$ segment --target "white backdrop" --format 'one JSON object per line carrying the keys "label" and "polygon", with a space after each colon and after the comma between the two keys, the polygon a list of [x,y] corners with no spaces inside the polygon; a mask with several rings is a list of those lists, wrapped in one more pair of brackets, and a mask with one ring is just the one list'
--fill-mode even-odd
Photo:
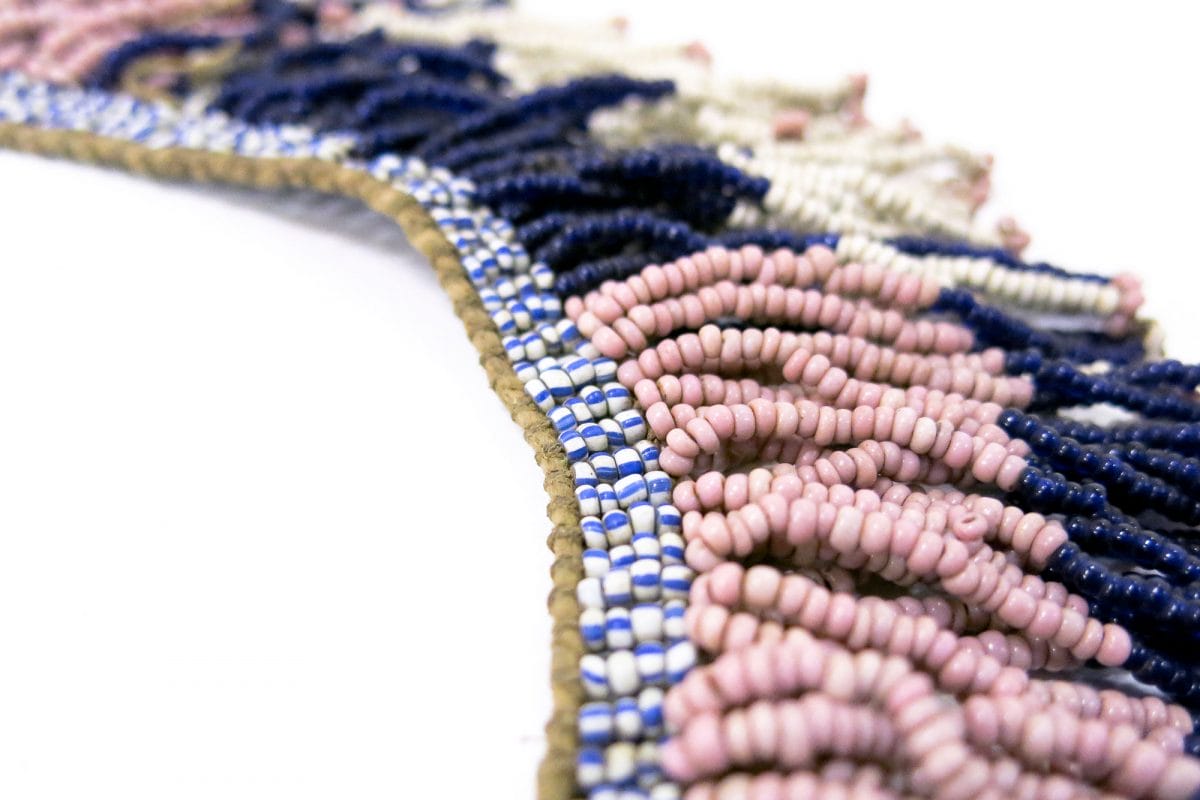
{"label": "white backdrop", "polygon": [[[547,523],[539,469],[475,362],[475,354],[427,266],[385,221],[337,200],[162,184],[86,167],[0,153],[0,209],[5,249],[0,265],[0,767],[0,797],[287,798],[448,796],[529,797],[548,709]],[[880,119],[912,118],[928,135],[996,154],[994,210],[1015,213],[1035,236],[1031,255],[1072,267],[1143,274],[1152,313],[1165,322],[1171,354],[1197,361],[1195,189],[1200,183],[1196,112],[1189,100],[1200,59],[1189,41],[1195,23],[1165,6],[1107,10],[1092,4],[924,4],[921,12],[883,2],[794,6],[744,0],[736,4],[591,2],[589,16],[630,15],[638,37],[705,40],[723,68],[803,79],[870,71],[869,114]],[[548,14],[567,13],[552,2],[536,2]]]}

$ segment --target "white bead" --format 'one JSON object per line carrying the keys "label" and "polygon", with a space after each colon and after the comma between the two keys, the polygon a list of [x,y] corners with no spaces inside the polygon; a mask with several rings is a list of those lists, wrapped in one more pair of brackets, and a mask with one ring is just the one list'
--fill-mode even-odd
{"label": "white bead", "polygon": [[663,641],[663,623],[664,617],[662,607],[655,603],[639,603],[633,607],[629,614],[634,637],[638,642],[657,641]]}
{"label": "white bead", "polygon": [[611,608],[606,612],[605,625],[605,637],[607,646],[611,650],[629,649],[634,646],[634,638],[631,627],[629,611],[624,608]]}
{"label": "white bead", "polygon": [[598,699],[602,699],[608,696],[610,683],[608,661],[604,657],[594,654],[584,654],[580,660],[581,680],[586,693],[591,697]]}
{"label": "white bead", "polygon": [[480,289],[478,293],[481,301],[485,309],[490,314],[503,308],[503,301],[498,294],[488,289]]}
{"label": "white bead", "polygon": [[525,383],[525,391],[533,400],[538,407],[543,413],[547,413],[553,408],[555,404],[549,390],[543,382],[539,379],[535,379]]}
{"label": "white bead", "polygon": [[513,301],[507,308],[513,322],[518,330],[527,330],[532,323],[532,318],[526,305],[518,301]]}
{"label": "white bead", "polygon": [[660,685],[666,679],[666,649],[658,642],[641,642],[634,651],[634,661],[637,665],[637,674],[641,677],[643,684],[654,685]]}
{"label": "white bead", "polygon": [[614,415],[614,420],[621,426],[626,442],[633,443],[645,439],[647,430],[646,424],[640,413],[633,409],[626,409]]}
{"label": "white bead", "polygon": [[979,259],[973,261],[967,278],[965,282],[970,286],[981,286],[986,283],[989,273],[995,264],[989,259]]}
{"label": "white bead", "polygon": [[526,360],[527,355],[521,340],[514,336],[506,336],[499,340],[504,348],[504,353],[509,356],[509,361],[522,361]]}
{"label": "white bead", "polygon": [[601,452],[607,449],[608,443],[608,438],[603,428],[598,423],[590,422],[579,426],[578,431],[590,452]]}
{"label": "white bead", "polygon": [[682,536],[674,533],[662,533],[658,539],[661,557],[664,566],[684,564],[686,544]]}
{"label": "white bead", "polygon": [[611,486],[607,484],[602,483],[597,486],[598,493],[602,514],[619,509],[619,503],[615,492]]}
{"label": "white bead", "polygon": [[669,475],[662,471],[657,470],[646,473],[645,477],[649,493],[649,502],[655,506],[661,506],[670,502],[673,483]]}
{"label": "white bead", "polygon": [[631,580],[633,598],[638,601],[654,600],[658,598],[662,589],[661,584],[661,566],[658,561],[651,559],[639,559],[629,569]]}
{"label": "white bead", "polygon": [[620,784],[631,780],[635,775],[637,763],[637,751],[634,743],[620,742],[609,746],[605,751],[605,775],[608,782],[615,784]]}
{"label": "white bead", "polygon": [[598,516],[601,511],[598,493],[594,486],[576,486],[575,493],[581,514],[587,516]]}
{"label": "white bead", "polygon": [[1110,315],[1116,311],[1119,305],[1120,296],[1118,291],[1113,286],[1107,286],[1102,288],[1096,298],[1095,307],[1098,313],[1105,316]]}
{"label": "white bead", "polygon": [[611,381],[603,385],[603,389],[610,413],[614,416],[623,411],[632,408],[633,400],[628,389],[618,382]]}
{"label": "white bead", "polygon": [[530,269],[529,274],[533,279],[538,288],[542,290],[548,290],[552,289],[554,280],[554,273],[550,268],[541,262],[535,262]]}
{"label": "white bead", "polygon": [[605,702],[592,702],[581,705],[578,714],[578,728],[581,740],[595,742],[606,742],[611,740],[614,727],[614,720],[611,707]]}
{"label": "white bead", "polygon": [[579,355],[593,361],[600,356],[600,351],[590,341],[582,340],[575,347],[575,352]]}
{"label": "white bead", "polygon": [[[512,300],[508,306],[509,311],[519,330],[527,330],[534,322],[534,312],[541,313],[541,302],[535,297],[531,297],[527,300]],[[558,342],[558,331],[554,331],[554,337],[547,337],[545,331],[538,326],[538,335],[550,342]]]}
{"label": "white bead", "polygon": [[996,295],[1000,294],[1004,281],[1004,270],[997,268],[989,272],[986,283],[983,288],[986,293]]}
{"label": "white bead", "polygon": [[600,578],[585,578],[579,581],[576,589],[577,601],[582,608],[605,609],[604,593]]}
{"label": "white bead", "polygon": [[654,506],[647,502],[638,502],[631,505],[626,512],[630,520],[635,538],[638,534],[654,534],[656,530],[656,521],[657,515]]}
{"label": "white bead", "polygon": [[636,503],[646,501],[649,495],[645,478],[639,474],[635,474],[619,479],[613,486],[620,504],[627,508]]}
{"label": "white bead", "polygon": [[632,538],[632,528],[627,514],[619,509],[604,513],[602,520],[611,547],[620,544],[628,544]]}
{"label": "white bead", "polygon": [[495,249],[496,260],[499,266],[502,270],[509,270],[513,268],[515,259],[510,248],[500,243]]}
{"label": "white bead", "polygon": [[587,455],[588,451],[587,443],[581,435],[575,430],[570,430],[559,435],[559,441],[562,445],[566,453],[568,459],[573,462],[583,459]]}
{"label": "white bead", "polygon": [[598,479],[610,485],[618,479],[619,473],[615,459],[612,455],[605,452],[603,453],[595,453],[589,459],[597,474]]}
{"label": "white bead", "polygon": [[1043,307],[1046,303],[1051,293],[1051,287],[1055,280],[1050,274],[1040,274],[1035,276],[1034,280],[1035,284],[1035,293],[1034,304],[1039,307]]}
{"label": "white bead", "polygon": [[607,573],[602,580],[603,601],[606,606],[627,605],[632,601],[632,586],[630,572],[626,570],[615,570]]}
{"label": "white bead", "polygon": [[580,521],[580,525],[585,546],[589,548],[600,549],[606,549],[608,546],[607,534],[605,530],[601,518],[594,516],[583,516]]}
{"label": "white bead", "polygon": [[598,608],[585,608],[580,613],[580,631],[585,644],[590,650],[598,650],[603,648],[606,642],[605,631],[605,613]]}
{"label": "white bead", "polygon": [[658,743],[649,739],[640,743],[637,747],[636,759],[639,785],[645,788],[653,786],[661,782],[662,777],[661,761]]}
{"label": "white bead", "polygon": [[542,358],[547,355],[547,350],[545,342],[535,333],[525,335],[521,338],[521,342],[525,350],[526,357],[534,360]]}
{"label": "white bead", "polygon": [[518,379],[525,383],[538,377],[538,373],[535,366],[530,362],[521,360],[514,363],[513,367]]}
{"label": "white bead", "polygon": [[623,544],[611,548],[607,553],[612,568],[629,569],[637,559],[636,553],[631,545]]}
{"label": "white bead", "polygon": [[[555,345],[555,351],[559,350],[560,339],[557,329],[552,325],[545,322],[546,316],[543,297],[537,294],[527,287],[520,291],[520,296],[510,301],[510,308],[515,318],[518,313],[518,306],[530,316],[530,323],[541,338],[549,344]],[[528,279],[524,280],[528,285]]]}
{"label": "white bead", "polygon": [[681,800],[682,796],[681,791],[677,784],[666,782],[661,782],[654,785],[650,790],[650,795],[649,800]]}
{"label": "white bead", "polygon": [[[578,357],[585,359],[591,367],[592,357],[583,353],[579,352],[578,347],[582,340],[577,328],[573,321],[567,318],[563,318],[554,323],[555,328],[558,332],[560,340],[567,346],[573,349]],[[594,380],[594,368],[592,368],[592,377],[588,380]]]}
{"label": "white bead", "polygon": [[1057,280],[1052,282],[1048,291],[1047,304],[1049,308],[1059,308],[1064,304],[1067,284],[1066,281]]}
{"label": "white bead", "polygon": [[595,486],[598,482],[596,473],[592,466],[586,462],[579,462],[571,465],[574,482],[578,485],[588,485]]}
{"label": "white bead", "polygon": [[564,400],[574,394],[574,387],[567,373],[560,368],[556,367],[542,371],[539,378],[556,400]]}
{"label": "white bead", "polygon": [[685,565],[674,564],[662,567],[661,582],[661,590],[663,599],[686,599],[688,594],[693,576],[692,570]]}
{"label": "white bead", "polygon": [[641,474],[644,470],[642,458],[638,451],[631,447],[622,447],[615,451],[613,455],[617,465],[618,473],[623,476],[635,474]]}
{"label": "white bead", "polygon": [[607,404],[602,391],[598,388],[594,386],[586,386],[579,389],[579,396],[586,405],[590,412],[593,418],[602,418],[608,415]]}
{"label": "white bead", "polygon": [[596,375],[596,382],[602,385],[616,380],[617,364],[612,358],[602,357],[593,360],[593,365]]}
{"label": "white bead", "polygon": [[661,545],[657,536],[652,533],[644,533],[638,532],[635,527],[635,532],[632,539],[632,548],[637,559],[649,559],[657,561],[661,561]]}
{"label": "white bead", "polygon": [[[605,773],[603,761],[603,754],[597,749],[586,748],[580,751],[576,764],[576,779],[579,785],[585,789],[596,787],[603,783]],[[593,800],[597,796],[597,792],[589,795],[589,800]]]}
{"label": "white bead", "polygon": [[635,699],[630,697],[618,698],[614,705],[613,726],[615,734],[620,740],[634,740],[640,737],[643,729],[641,717]]}
{"label": "white bead", "polygon": [[666,651],[665,664],[667,679],[670,684],[678,683],[696,663],[696,652],[692,643],[685,639],[672,644]]}
{"label": "white bead", "polygon": [[687,635],[685,616],[687,607],[684,601],[676,599],[663,603],[663,633],[666,639],[672,641],[684,639]]}
{"label": "white bead", "polygon": [[538,324],[535,330],[536,334],[543,342],[547,351],[554,353],[558,353],[562,350],[560,338],[556,329],[551,325],[546,323]]}
{"label": "white bead", "polygon": [[1008,288],[1011,296],[1015,296],[1018,303],[1022,306],[1029,306],[1033,300],[1034,294],[1035,281],[1028,276],[1020,273],[1009,271],[1006,281],[1006,288]]}
{"label": "white bead", "polygon": [[561,433],[571,429],[576,426],[577,422],[575,417],[570,410],[563,406],[559,406],[550,410],[547,415],[550,421],[557,431]]}
{"label": "white bead", "polygon": [[656,530],[660,535],[671,534],[677,534],[681,532],[682,516],[678,509],[672,505],[664,503],[657,506],[655,510],[656,514]]}
{"label": "white bead", "polygon": [[627,444],[624,431],[616,420],[612,418],[605,417],[600,419],[598,423],[605,432],[608,446],[613,448],[617,448]]}
{"label": "white bead", "polygon": [[610,653],[606,661],[606,666],[609,690],[616,696],[629,695],[637,691],[642,683],[637,669],[635,656],[628,650],[618,650]]}
{"label": "white bead", "polygon": [[646,439],[634,443],[633,448],[638,452],[641,457],[643,465],[643,471],[654,471],[659,469],[659,450],[653,443]]}
{"label": "white bead", "polygon": [[659,687],[646,687],[638,695],[637,699],[639,709],[641,713],[646,736],[653,737],[661,733],[663,727],[662,708],[664,693]]}
{"label": "white bead", "polygon": [[582,553],[582,558],[584,573],[587,577],[601,578],[609,572],[610,568],[609,554],[606,551],[597,549],[587,549]]}
{"label": "white bead", "polygon": [[565,371],[575,386],[583,386],[587,385],[593,381],[595,377],[595,371],[589,359],[577,356],[569,360],[564,366]]}

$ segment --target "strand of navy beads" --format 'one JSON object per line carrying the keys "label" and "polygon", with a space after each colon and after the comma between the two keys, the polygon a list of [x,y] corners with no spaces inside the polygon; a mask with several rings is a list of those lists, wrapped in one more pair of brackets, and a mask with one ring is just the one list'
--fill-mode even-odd
{"label": "strand of navy beads", "polygon": [[[1178,541],[1148,529],[1109,503],[1105,486],[1112,487],[1124,510],[1149,509],[1171,516],[1190,512],[1190,502],[1157,479],[1146,476],[1114,455],[1083,446],[1029,415],[1007,408],[996,422],[1010,436],[1027,442],[1034,453],[1014,492],[1031,510],[1063,513],[1068,540],[1049,558],[1044,573],[1086,599],[1091,614],[1100,620],[1122,625],[1139,639],[1138,652],[1146,656],[1125,666],[1140,680],[1159,688],[1190,708],[1200,708],[1200,675],[1196,674],[1195,646],[1200,640],[1200,592],[1195,591],[1200,573],[1200,559]],[[1072,475],[1100,480],[1101,484],[1075,484],[1064,475],[1041,468],[1039,462],[1067,470]],[[1148,572],[1120,574],[1108,565],[1108,558]]]}
{"label": "strand of navy beads", "polygon": [[[359,133],[355,154],[364,157],[409,148],[459,172],[482,158],[511,158],[546,148],[559,151],[558,163],[584,182],[543,176],[526,161],[478,186],[485,202],[493,198],[500,215],[517,221],[551,201],[555,208],[610,206],[632,198],[643,211],[669,205],[671,216],[654,220],[637,216],[609,222],[610,234],[625,231],[625,240],[608,241],[609,247],[626,247],[631,241],[644,243],[646,260],[672,258],[698,248],[702,239],[687,223],[706,229],[725,220],[738,200],[760,201],[768,182],[725,164],[710,151],[690,145],[664,145],[632,152],[606,152],[590,146],[562,148],[570,131],[581,129],[589,111],[632,95],[650,99],[672,91],[669,82],[637,81],[617,75],[588,77],[509,99],[497,92],[507,81],[490,63],[495,47],[473,40],[456,47],[391,43],[377,31],[342,42],[317,42],[274,51],[263,66],[237,72],[227,80],[213,105],[245,119],[305,123],[323,130],[345,129]],[[1016,270],[1071,278],[1071,273],[1044,263],[1027,264],[1001,250],[919,237],[898,237],[885,243],[911,255],[977,259]],[[558,281],[560,293],[582,291],[606,279],[624,277],[638,262],[628,251],[579,263]],[[168,46],[189,47],[212,43],[144,37],[127,44],[93,78],[100,83],[111,83],[137,54]],[[755,241],[795,247],[812,239],[778,231],[751,231],[723,235],[728,244]],[[595,221],[578,220],[562,233],[570,237],[578,223],[588,229]],[[257,43],[273,43],[277,37],[264,31]],[[421,112],[417,118],[395,117],[402,111]],[[1099,276],[1083,275],[1081,281],[1104,281]],[[398,62],[409,65],[405,72],[393,68]],[[834,236],[827,242],[835,247],[841,238]],[[312,22],[302,15],[292,21]]]}
{"label": "strand of navy beads", "polygon": [[[324,130],[350,130],[359,134],[354,154],[367,158],[385,151],[409,150],[459,172],[481,159],[518,156],[546,148],[559,150],[559,164],[570,169],[570,175],[543,175],[535,168],[500,173],[477,187],[482,201],[492,203],[501,216],[517,221],[546,208],[610,207],[634,199],[641,213],[618,215],[599,226],[595,218],[570,222],[555,245],[591,239],[588,250],[566,256],[587,255],[557,279],[559,294],[578,292],[637,268],[638,259],[628,252],[630,243],[640,244],[646,261],[675,257],[701,248],[705,240],[687,224],[709,229],[727,219],[738,200],[760,201],[768,188],[767,181],[729,166],[710,151],[690,145],[664,145],[632,152],[605,152],[589,146],[563,149],[571,132],[584,130],[589,112],[631,96],[653,99],[673,90],[669,81],[638,81],[618,75],[585,77],[509,99],[498,93],[506,79],[489,63],[495,47],[473,40],[456,47],[391,43],[377,31],[342,42],[319,42],[275,50],[261,67],[239,70],[226,80],[213,105],[250,121],[299,122]],[[898,237],[884,244],[913,255],[976,259],[1015,270],[1069,278],[1070,273],[1047,264],[1027,264],[1000,250],[918,237]],[[133,41],[94,77],[100,83],[111,82],[137,54],[173,44],[150,36]],[[799,245],[788,232],[755,231],[724,235],[746,242]],[[277,37],[265,29],[260,37],[242,36],[246,44],[275,43]],[[1096,348],[1071,351],[1072,360],[1081,361]],[[668,218],[647,215],[665,204],[671,209]],[[213,43],[176,40],[179,48]],[[310,18],[292,13],[293,22],[312,23]],[[1083,281],[1104,280],[1096,276],[1079,276]],[[420,112],[414,119],[401,112]],[[841,238],[828,237],[835,247]]]}
{"label": "strand of navy beads", "polygon": [[[851,238],[827,233],[803,234],[773,230],[752,230],[719,232],[709,236],[694,229],[684,219],[657,216],[638,209],[647,216],[642,225],[673,224],[674,231],[664,241],[654,241],[642,251],[643,263],[635,267],[597,271],[590,264],[566,259],[559,266],[558,288],[565,294],[584,292],[607,280],[626,278],[651,261],[677,258],[712,245],[731,247],[755,244],[767,249],[787,248],[802,251],[811,245],[822,244],[842,253],[841,243],[857,241]],[[1066,333],[1052,335],[1038,331],[1039,336],[1055,343],[1055,353],[1079,362],[1102,359],[1122,364],[1140,359],[1143,353],[1141,343],[1134,340],[1110,340],[1102,335]],[[952,257],[964,263],[963,273],[989,274],[999,267],[1011,274],[1026,272],[1097,286],[1103,285],[1091,275],[1073,273],[1057,268],[1053,271],[1010,259],[1003,264],[992,260],[989,249],[946,248]],[[541,238],[556,234],[569,235],[611,212],[589,212],[556,211],[522,225],[522,232]],[[913,250],[913,257],[932,266],[941,256],[940,241],[912,238],[874,243],[873,248],[908,254],[907,247]],[[703,228],[711,223],[712,211],[704,209],[699,220]],[[1009,315],[1003,315],[1010,328],[1025,324]],[[991,310],[976,315],[988,317],[1002,312]],[[963,314],[972,309],[960,300]],[[954,310],[950,304],[943,303],[940,310]],[[995,333],[1005,332],[1005,328],[993,325]],[[638,241],[637,236],[628,236],[625,242]],[[959,290],[963,296],[974,299],[969,292]]]}
{"label": "strand of navy beads", "polygon": [[[295,46],[279,46],[282,24],[312,28],[316,18],[308,11],[277,0],[261,0],[259,10],[265,20],[260,29],[236,38],[247,48],[277,47],[256,65],[236,71],[225,82],[213,106],[246,118],[305,124],[321,130],[348,130],[359,134],[354,154],[364,157],[407,149],[460,173],[481,160],[512,158],[547,148],[559,151],[558,163],[599,191],[559,182],[554,207],[603,205],[629,196],[616,189],[631,187],[643,211],[656,209],[665,200],[672,213],[654,225],[645,255],[647,261],[682,255],[699,241],[685,223],[708,229],[724,221],[738,200],[760,201],[769,183],[726,164],[710,150],[683,144],[667,144],[628,153],[604,151],[586,142],[586,118],[592,110],[631,97],[652,100],[674,90],[669,81],[641,81],[618,75],[587,76],[511,98],[503,93],[507,80],[491,63],[496,46],[473,39],[455,46],[391,42],[378,30],[341,42],[317,41]],[[899,236],[875,246],[921,257],[975,261],[962,269],[985,276],[995,267],[1094,284],[1107,282],[1103,276],[1074,274],[1048,264],[1023,262],[1003,250],[915,236]],[[560,293],[582,291],[606,279],[624,277],[638,261],[627,251],[588,260],[558,279]],[[97,84],[112,84],[136,56],[167,47],[186,49],[213,43],[149,34],[120,47],[92,78]],[[510,178],[504,193],[519,195],[498,204],[495,209],[511,220],[533,212],[526,190],[537,187],[538,163],[521,162],[521,167],[495,173],[490,183]],[[750,231],[723,235],[730,243],[756,241],[796,246],[795,236],[785,231]],[[1096,348],[1085,348],[1059,354],[1082,363]],[[830,246],[856,241],[856,237],[832,237]],[[1121,364],[1131,359],[1115,351],[1108,360]],[[415,118],[395,117],[401,111],[419,112]],[[386,118],[379,119],[381,105],[390,108]],[[489,193],[501,187],[479,187]]]}

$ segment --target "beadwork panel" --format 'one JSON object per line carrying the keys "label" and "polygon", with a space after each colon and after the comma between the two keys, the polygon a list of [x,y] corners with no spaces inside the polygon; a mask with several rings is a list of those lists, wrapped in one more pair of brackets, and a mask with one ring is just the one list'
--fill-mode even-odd
{"label": "beadwork panel", "polygon": [[1145,315],[1142,283],[1134,274],[1065,267],[1023,257],[1029,236],[1014,220],[977,213],[990,192],[992,159],[865,116],[866,80],[857,74],[807,86],[727,77],[698,44],[636,44],[616,24],[566,27],[499,9],[466,7],[446,13],[387,4],[167,3],[139,13],[117,3],[93,10],[15,7],[2,19],[7,72],[0,75],[0,143],[166,177],[344,194],[395,220],[432,263],[507,410],[534,447],[551,499],[551,715],[538,785],[541,796],[607,798],[862,796],[1190,796],[1200,782],[1191,710],[1200,702],[1193,643],[1198,620],[1196,396],[1200,367],[1163,358],[1161,329]]}

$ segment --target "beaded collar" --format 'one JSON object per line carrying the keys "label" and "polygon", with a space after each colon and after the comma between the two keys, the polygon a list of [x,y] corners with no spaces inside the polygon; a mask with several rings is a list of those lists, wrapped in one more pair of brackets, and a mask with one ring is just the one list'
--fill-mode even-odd
{"label": "beaded collar", "polygon": [[[552,500],[554,705],[538,787],[541,798],[673,798],[1110,796],[1188,798],[1200,788],[1198,637],[1200,626],[1199,367],[1161,359],[1155,326],[1138,318],[1139,281],[1021,260],[1025,235],[1012,222],[981,230],[974,214],[987,195],[990,160],[866,122],[862,76],[818,88],[725,80],[698,46],[635,48],[614,28],[553,27],[492,5],[260,0],[157,0],[149,4],[55,2],[0,10],[0,145],[175,177],[312,188],[354,197],[399,222],[452,290],[471,297],[459,307],[495,387],[538,450]],[[1102,403],[1123,407],[1135,421],[1106,426],[1080,421],[1076,412]],[[1088,682],[1092,666],[1124,670],[1130,692]]]}

